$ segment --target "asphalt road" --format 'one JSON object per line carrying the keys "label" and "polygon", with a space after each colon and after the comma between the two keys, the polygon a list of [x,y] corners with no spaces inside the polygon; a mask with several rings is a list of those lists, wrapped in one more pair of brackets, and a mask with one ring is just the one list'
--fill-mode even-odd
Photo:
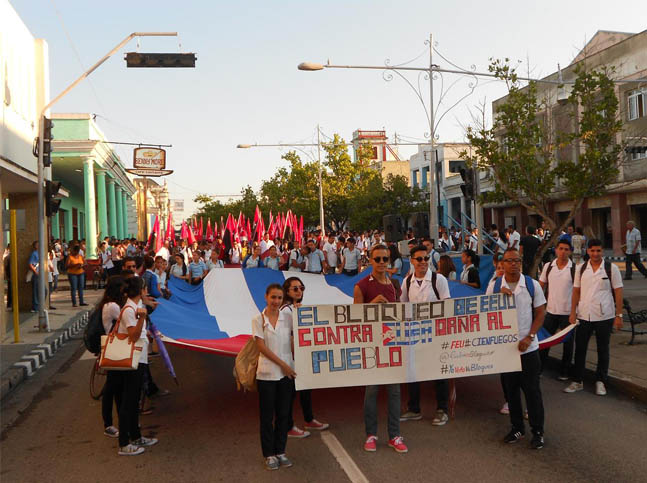
{"label": "asphalt road", "polygon": [[[359,388],[314,391],[315,418],[332,423],[327,438],[317,433],[304,440],[289,440],[287,451],[295,466],[270,473],[263,468],[258,431],[257,395],[237,392],[231,374],[233,360],[208,354],[170,348],[180,383],[176,388],[159,358],[154,360],[153,373],[159,385],[170,389],[173,394],[156,400],[154,414],[140,418],[144,435],[156,435],[161,442],[138,457],[117,457],[117,441],[103,436],[99,402],[89,397],[88,384],[92,363],[79,348],[71,362],[45,381],[30,406],[1,438],[2,459],[0,477],[3,482],[93,482],[136,481],[140,482],[245,481],[349,481],[347,474],[329,448],[338,441],[348,457],[341,460],[346,468],[356,465],[355,481],[404,481],[434,481],[617,482],[645,481],[647,470],[645,439],[647,435],[647,407],[612,393],[605,397],[595,396],[590,390],[569,396],[560,392],[564,385],[547,373],[542,380],[546,410],[546,447],[538,451],[529,450],[529,437],[515,445],[504,445],[501,440],[509,428],[508,418],[497,413],[502,401],[498,375],[457,380],[458,400],[456,419],[443,427],[432,427],[430,421],[434,408],[433,383],[423,387],[423,411],[427,417],[421,421],[402,423],[401,429],[410,450],[408,454],[398,454],[386,446],[385,402],[382,398],[378,452],[366,453],[361,449],[364,437],[362,412],[363,390]],[[303,424],[298,403],[295,408],[296,423]]]}

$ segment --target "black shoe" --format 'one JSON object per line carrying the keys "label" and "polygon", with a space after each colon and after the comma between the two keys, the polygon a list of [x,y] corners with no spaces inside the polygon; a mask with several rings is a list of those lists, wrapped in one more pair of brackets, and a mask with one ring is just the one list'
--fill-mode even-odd
{"label": "black shoe", "polygon": [[87,306],[90,304],[84,303],[80,303],[80,306]]}
{"label": "black shoe", "polygon": [[510,444],[515,443],[519,441],[524,437],[524,433],[517,431],[513,428],[506,436],[503,441],[504,441],[504,443]]}
{"label": "black shoe", "polygon": [[531,442],[531,449],[540,449],[544,447],[544,438],[542,434],[534,433]]}
{"label": "black shoe", "polygon": [[56,307],[52,306],[50,306],[49,309],[52,310],[56,310]]}
{"label": "black shoe", "polygon": [[624,280],[632,280],[632,277],[624,277],[623,281]]}

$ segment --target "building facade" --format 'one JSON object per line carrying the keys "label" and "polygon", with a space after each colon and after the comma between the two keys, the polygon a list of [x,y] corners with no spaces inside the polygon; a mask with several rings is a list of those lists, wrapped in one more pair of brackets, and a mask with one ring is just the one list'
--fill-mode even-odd
{"label": "building facade", "polygon": [[52,114],[53,126],[52,180],[61,182],[69,193],[69,197],[63,199],[58,212],[51,219],[51,236],[69,241],[86,239],[86,258],[95,258],[98,240],[108,237],[123,239],[137,235],[134,197],[136,189],[123,163],[90,114]]}
{"label": "building facade", "polygon": [[[31,287],[24,281],[32,243],[38,239],[37,208],[37,160],[32,151],[34,140],[38,135],[38,125],[40,112],[49,101],[49,71],[48,46],[45,40],[35,38],[7,0],[0,0],[0,105],[0,213],[3,221],[0,230],[0,254],[4,253],[9,233],[5,231],[9,218],[9,209],[18,211],[21,222],[17,236],[17,246],[10,248],[18,253],[18,290],[21,310],[28,310],[31,305]],[[4,297],[0,297],[0,318],[4,318]],[[0,282],[4,290],[5,276],[0,265]],[[1,333],[5,332],[5,321],[0,319]],[[50,180],[50,169],[45,169],[45,178]]]}
{"label": "building facade", "polygon": [[[136,196],[137,218],[138,229],[137,238],[141,240],[145,240],[152,229],[156,217],[159,218],[162,230],[166,230],[166,225],[171,209],[171,203],[166,180],[159,183],[156,178],[146,177],[148,178],[137,178],[133,180],[135,186],[137,191]],[[178,217],[181,223],[181,218]]]}
{"label": "building facade", "polygon": [[[583,228],[585,232],[602,240],[605,247],[619,255],[624,241],[626,221],[632,219],[644,233],[647,229],[647,152],[623,153],[624,158],[617,180],[608,187],[608,194],[602,197],[586,199],[573,222],[574,226]],[[588,69],[607,67],[615,67],[615,81],[647,78],[647,30],[637,34],[618,32],[599,31],[576,57],[573,62],[562,71],[563,80],[575,79],[575,69],[585,62]],[[619,109],[623,122],[623,128],[617,140],[631,147],[647,147],[647,82],[616,82],[616,94],[619,100]],[[518,228],[541,223],[540,217],[513,202],[502,205],[486,205],[484,212],[484,224],[495,223],[501,226],[514,225]],[[565,92],[556,84],[538,83],[538,98],[546,99],[549,107],[546,114],[552,117],[552,125],[555,130],[567,131],[571,129],[566,108],[557,101],[568,95],[567,87]],[[572,206],[572,201],[563,199],[556,193],[550,208],[557,220],[565,220]],[[568,156],[577,159],[581,148],[577,146],[561,147],[558,156]],[[495,101],[492,107],[494,116],[498,106],[507,101],[504,97]],[[544,79],[557,81],[560,74],[555,72]]]}
{"label": "building facade", "polygon": [[397,147],[389,144],[385,131],[375,131],[357,130],[353,132],[352,144],[354,156],[357,160],[357,151],[362,144],[371,144],[373,152],[372,158],[369,165],[380,172],[385,181],[389,175],[405,177],[408,181],[409,187],[411,185],[409,161],[400,159]]}

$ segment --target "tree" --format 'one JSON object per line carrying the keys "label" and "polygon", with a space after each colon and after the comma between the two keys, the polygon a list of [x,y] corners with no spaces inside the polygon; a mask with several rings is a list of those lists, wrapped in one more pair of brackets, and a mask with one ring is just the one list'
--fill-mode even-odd
{"label": "tree", "polygon": [[[614,68],[587,69],[583,65],[575,69],[576,79],[566,104],[570,121],[570,129],[556,129],[553,120],[553,108],[549,99],[539,97],[535,81],[522,88],[514,68],[510,67],[509,59],[492,61],[488,69],[507,84],[508,95],[504,102],[496,107],[492,127],[487,130],[484,120],[476,121],[476,125],[467,128],[467,137],[472,147],[471,153],[462,151],[461,155],[472,166],[486,171],[492,182],[493,190],[480,195],[481,202],[495,202],[514,201],[541,216],[554,234],[559,234],[569,225],[585,199],[602,195],[618,176],[622,148],[616,138],[623,125],[618,116],[618,102],[611,77]],[[574,201],[566,218],[562,222],[550,211],[550,205],[557,197]],[[536,255],[532,269],[534,273],[545,251],[556,244],[558,236],[544,242]]]}

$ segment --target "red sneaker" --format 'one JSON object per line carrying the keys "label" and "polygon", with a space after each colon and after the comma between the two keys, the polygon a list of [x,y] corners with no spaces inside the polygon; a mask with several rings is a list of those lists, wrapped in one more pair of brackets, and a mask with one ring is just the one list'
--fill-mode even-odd
{"label": "red sneaker", "polygon": [[404,443],[403,441],[403,437],[399,436],[398,436],[394,438],[390,440],[389,439],[388,445],[393,448],[396,452],[400,453],[404,453],[408,452],[408,448],[407,447]]}
{"label": "red sneaker", "polygon": [[369,435],[366,440],[366,441],[364,445],[364,450],[370,452],[375,452],[376,450],[376,442],[378,438],[377,437],[373,435]]}
{"label": "red sneaker", "polygon": [[315,419],[313,419],[313,420],[309,422],[305,422],[304,425],[305,429],[314,430],[319,430],[317,431],[325,430],[329,428],[329,424],[327,423],[322,423]]}
{"label": "red sneaker", "polygon": [[309,431],[305,431],[295,426],[290,430],[288,432],[288,437],[291,438],[299,438],[299,439],[308,437],[311,433]]}

